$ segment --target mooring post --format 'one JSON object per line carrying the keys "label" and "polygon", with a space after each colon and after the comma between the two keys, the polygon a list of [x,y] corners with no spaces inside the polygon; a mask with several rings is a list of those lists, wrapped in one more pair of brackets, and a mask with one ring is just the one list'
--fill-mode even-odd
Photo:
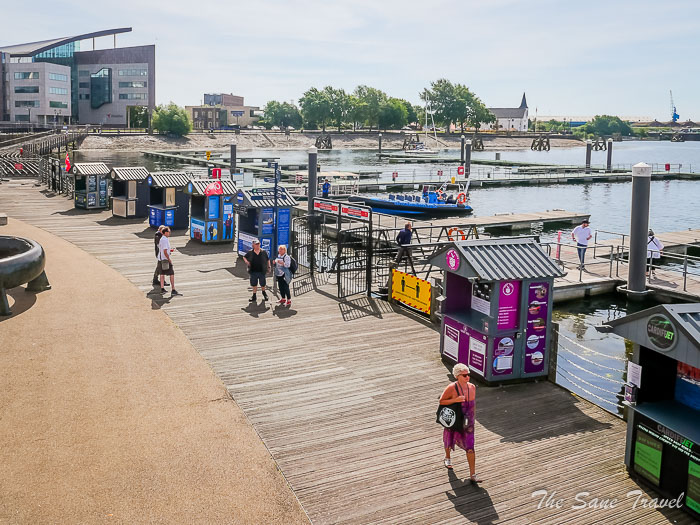
{"label": "mooring post", "polygon": [[592,146],[592,142],[589,138],[586,143],[586,157],[585,172],[586,174],[590,174],[591,170],[591,158]]}
{"label": "mooring post", "polygon": [[651,174],[651,166],[644,163],[639,163],[632,167],[632,195],[630,229],[629,264],[627,290],[632,299],[636,295],[641,296],[646,289],[646,278],[645,278],[647,259],[648,230]]}
{"label": "mooring post", "polygon": [[612,161],[613,141],[610,137],[607,141],[607,163],[606,170],[609,172],[613,171],[612,170]]}
{"label": "mooring post", "polygon": [[230,168],[231,176],[233,176],[234,172],[235,174],[236,166],[237,144],[233,141],[230,146]]}
{"label": "mooring post", "polygon": [[311,147],[308,151],[308,210],[308,214],[312,214],[314,210],[313,205],[313,200],[316,196],[317,192],[317,163],[318,151],[316,147]]}
{"label": "mooring post", "polygon": [[465,154],[465,136],[461,134],[461,149],[460,162],[462,166],[464,166]]}
{"label": "mooring post", "polygon": [[471,156],[472,140],[466,140],[464,150],[464,159],[463,163],[465,175],[465,179],[469,179],[470,173]]}
{"label": "mooring post", "polygon": [[382,133],[379,133],[378,136],[378,151],[381,155],[382,151]]}

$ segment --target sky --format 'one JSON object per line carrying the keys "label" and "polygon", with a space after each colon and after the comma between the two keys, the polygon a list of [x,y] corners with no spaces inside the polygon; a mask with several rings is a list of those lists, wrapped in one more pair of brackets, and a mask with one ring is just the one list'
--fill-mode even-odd
{"label": "sky", "polygon": [[[117,36],[117,46],[156,44],[156,103],[201,104],[202,94],[221,92],[243,95],[247,105],[263,106],[268,100],[297,101],[306,89],[329,85],[351,91],[360,83],[375,87],[393,96],[419,103],[419,92],[440,77],[466,85],[490,107],[517,107],[525,91],[531,115],[580,116],[602,114],[670,119],[670,89],[681,120],[700,119],[700,37],[700,3],[695,0],[527,0],[437,0],[417,2],[412,0],[296,0],[232,0],[184,1],[180,0],[56,1],[33,0],[31,17],[20,0],[0,0],[0,11],[15,21],[0,28],[0,46],[121,27],[133,27],[133,32]],[[112,36],[97,40],[97,49],[113,46]],[[80,49],[91,50],[92,41],[85,41]]]}

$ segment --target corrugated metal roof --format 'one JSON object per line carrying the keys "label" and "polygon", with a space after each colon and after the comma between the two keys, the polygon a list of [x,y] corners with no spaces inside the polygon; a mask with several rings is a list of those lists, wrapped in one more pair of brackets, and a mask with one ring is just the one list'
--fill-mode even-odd
{"label": "corrugated metal roof", "polygon": [[[261,208],[262,207],[274,207],[275,201],[274,188],[257,188],[249,190],[239,190],[239,193],[243,193],[245,200],[245,205],[249,207]],[[277,205],[280,207],[293,207],[297,205],[297,201],[290,195],[284,187],[278,186],[278,192]]]}
{"label": "corrugated metal roof", "polygon": [[97,162],[92,163],[77,163],[73,164],[71,171],[75,174],[84,175],[106,175],[110,173],[110,169],[105,163]]}
{"label": "corrugated metal roof", "polygon": [[492,281],[501,280],[550,277],[555,278],[564,275],[557,265],[532,238],[505,238],[503,239],[471,240],[455,242],[454,246],[459,249],[464,261],[472,267],[479,279]]}
{"label": "corrugated metal roof", "polygon": [[170,172],[166,171],[164,172],[154,172],[149,175],[152,181],[151,187],[169,187],[184,188],[192,178],[195,178],[191,172],[183,171],[174,171]]}
{"label": "corrugated metal roof", "polygon": [[613,327],[623,326],[640,319],[644,320],[651,315],[658,313],[665,314],[672,318],[689,339],[694,343],[696,347],[700,348],[700,303],[682,303],[678,304],[664,304],[660,305],[628,315],[624,317],[607,321],[603,324]]}
{"label": "corrugated metal roof", "polygon": [[131,181],[135,180],[137,181],[144,180],[150,174],[148,170],[144,167],[116,167],[112,168],[111,175],[112,178],[117,180],[124,181]]}
{"label": "corrugated metal roof", "polygon": [[[190,181],[192,184],[192,194],[197,195],[204,195],[206,187],[218,179],[193,179]],[[221,180],[222,189],[224,195],[235,195],[238,191],[233,181],[229,180]]]}

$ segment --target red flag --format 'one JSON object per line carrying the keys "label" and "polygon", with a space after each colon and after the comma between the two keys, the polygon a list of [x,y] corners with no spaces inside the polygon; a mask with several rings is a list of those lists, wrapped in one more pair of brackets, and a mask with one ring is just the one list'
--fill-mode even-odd
{"label": "red flag", "polygon": [[66,172],[69,172],[71,168],[71,165],[68,153],[67,152],[65,159],[65,166]]}
{"label": "red flag", "polygon": [[213,195],[222,195],[223,193],[221,182],[217,180],[217,181],[210,183],[205,189],[204,195],[206,196]]}

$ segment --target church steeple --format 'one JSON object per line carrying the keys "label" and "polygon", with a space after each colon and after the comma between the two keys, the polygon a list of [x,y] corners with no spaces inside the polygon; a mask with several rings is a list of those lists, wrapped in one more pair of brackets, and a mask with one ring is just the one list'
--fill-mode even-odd
{"label": "church steeple", "polygon": [[525,92],[523,95],[521,103],[519,107],[521,109],[523,109],[528,108],[526,100]]}

